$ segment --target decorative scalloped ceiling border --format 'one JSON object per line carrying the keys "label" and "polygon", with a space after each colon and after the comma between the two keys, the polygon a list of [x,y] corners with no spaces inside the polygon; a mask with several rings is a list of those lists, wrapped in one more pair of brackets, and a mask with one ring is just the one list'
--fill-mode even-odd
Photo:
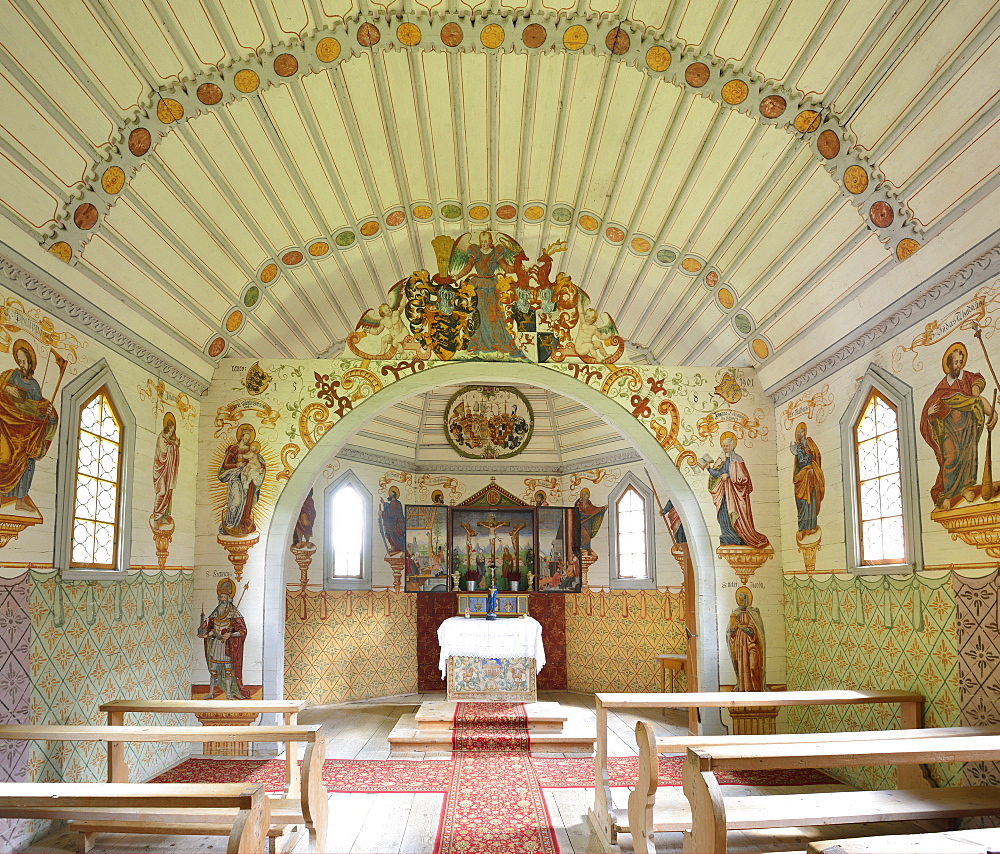
{"label": "decorative scalloped ceiling border", "polygon": [[175,385],[189,390],[200,396],[208,389],[209,382],[194,374],[154,345],[124,330],[120,324],[93,304],[71,292],[54,278],[24,259],[13,250],[0,243],[0,284],[22,295],[29,301],[58,317],[70,327],[121,353],[124,357]]}
{"label": "decorative scalloped ceiling border", "polygon": [[1000,232],[996,232],[933,277],[927,279],[894,304],[882,315],[866,326],[859,327],[826,350],[815,362],[765,390],[776,406],[780,405],[802,391],[816,384],[825,376],[865,356],[911,326],[923,323],[960,295],[1000,275]]}
{"label": "decorative scalloped ceiling border", "polygon": [[[147,103],[140,104],[67,202],[41,244],[67,263],[75,263],[90,238],[155,145],[182,122],[291,79],[324,71],[369,51],[389,49],[495,53],[584,52],[605,55],[755,119],[798,135],[863,216],[866,225],[902,261],[922,245],[922,230],[909,209],[828,106],[793,89],[776,84],[718,57],[702,53],[666,35],[652,36],[631,24],[577,14],[492,14],[471,18],[463,13],[416,13],[395,16],[361,15],[230,64],[150,92]],[[499,219],[554,217],[558,209],[572,217],[582,232],[595,234],[602,224],[596,216],[560,203],[550,211],[528,202],[520,212],[511,203],[500,203],[495,211],[477,202],[467,212],[475,220],[481,209]],[[357,228],[362,236],[375,237],[384,225],[391,228],[434,215],[430,203],[418,202],[408,210],[393,209],[336,230],[330,239],[338,246],[337,236]],[[463,213],[456,202],[443,202],[438,213],[447,221],[446,207],[457,207],[456,220]],[[616,229],[626,231],[612,222],[604,237],[618,236]]]}

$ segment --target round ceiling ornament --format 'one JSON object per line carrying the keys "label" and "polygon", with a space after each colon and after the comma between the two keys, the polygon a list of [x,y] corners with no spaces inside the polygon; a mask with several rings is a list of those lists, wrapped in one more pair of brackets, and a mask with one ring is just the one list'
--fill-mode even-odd
{"label": "round ceiling ornament", "polygon": [[462,457],[472,459],[506,459],[517,455],[527,446],[533,431],[533,413],[528,401],[518,389],[507,386],[467,386],[460,389],[450,398],[445,411],[445,433],[453,449]]}

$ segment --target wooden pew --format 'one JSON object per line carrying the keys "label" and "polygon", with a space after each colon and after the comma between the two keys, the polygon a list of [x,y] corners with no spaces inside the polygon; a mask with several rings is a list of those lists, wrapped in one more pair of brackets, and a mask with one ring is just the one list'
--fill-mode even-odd
{"label": "wooden pew", "polygon": [[957,830],[938,833],[925,833],[863,837],[812,842],[807,847],[807,854],[997,854],[1000,850],[1000,828]]}
{"label": "wooden pew", "polygon": [[229,784],[124,784],[102,783],[0,783],[0,817],[16,819],[69,820],[101,820],[126,810],[141,821],[160,821],[176,812],[212,810],[228,828],[227,854],[259,854],[265,850],[266,833],[270,822],[269,800],[265,795],[263,786],[243,783]]}
{"label": "wooden pew", "polygon": [[996,854],[1000,849],[1000,828],[957,830],[939,833],[904,834],[821,841],[814,841],[807,846],[807,854]]}
{"label": "wooden pew", "polygon": [[[606,847],[615,844],[618,832],[629,832],[627,809],[613,809],[607,766],[608,710],[647,709],[667,707],[688,709],[750,707],[783,707],[813,705],[851,705],[888,704],[899,705],[899,727],[904,730],[921,727],[923,697],[916,693],[892,690],[857,691],[851,690],[827,690],[821,691],[746,692],[617,693],[596,693],[595,801],[589,815],[591,825]],[[686,750],[688,744],[679,736],[678,753]],[[691,732],[689,738],[703,738]],[[733,740],[744,736],[727,736]]]}
{"label": "wooden pew", "polygon": [[760,745],[733,744],[689,748],[684,768],[684,790],[691,807],[691,832],[685,839],[684,851],[693,854],[726,854],[727,830],[907,820],[924,821],[987,815],[1000,815],[1000,787],[968,786],[811,794],[761,795],[743,798],[725,798],[715,776],[720,771],[858,767],[874,765],[913,765],[1000,760],[1000,734],[951,736]]}
{"label": "wooden pew", "polygon": [[[628,821],[636,854],[645,854],[653,851],[652,834],[657,832],[688,831],[692,828],[689,803],[668,795],[658,798],[658,757],[662,754],[672,755],[691,747],[706,747],[731,745],[762,746],[781,744],[814,744],[821,741],[844,744],[862,742],[883,741],[889,738],[921,739],[953,736],[1000,735],[1000,726],[980,727],[926,728],[908,730],[785,734],[761,736],[656,736],[649,722],[640,721],[635,725],[639,760],[639,774],[636,786],[628,796]],[[905,764],[896,767],[900,788],[928,788],[929,784],[920,765]]]}
{"label": "wooden pew", "polygon": [[[274,742],[294,745],[306,743],[299,795],[269,799],[272,833],[282,826],[305,824],[313,850],[319,852],[325,849],[328,818],[328,796],[322,781],[322,773],[325,756],[325,742],[321,724],[287,726],[189,726],[167,727],[132,726],[40,726],[18,725],[0,726],[0,739],[18,740],[120,743],[139,742],[152,743],[201,743],[212,741]],[[215,830],[201,829],[202,835],[228,835],[228,831],[210,811],[189,811],[184,815],[171,816],[172,822],[132,822],[126,810],[121,810],[114,823],[114,832],[179,833],[177,826],[193,822]],[[128,783],[128,769],[119,755],[112,756],[109,749],[108,783]],[[76,828],[86,835],[84,845],[98,832],[112,832],[111,823],[104,823],[100,828],[92,821]]]}
{"label": "wooden pew", "polygon": [[[198,700],[192,699],[170,700],[163,699],[147,700],[118,699],[99,705],[99,711],[106,713],[108,726],[125,725],[125,713],[186,714],[194,714],[199,712],[230,713],[281,714],[285,726],[297,725],[298,713],[305,708],[305,700]],[[285,744],[285,761],[286,793],[289,798],[299,794],[299,768],[295,742]],[[124,742],[109,743],[110,762],[124,764]]]}

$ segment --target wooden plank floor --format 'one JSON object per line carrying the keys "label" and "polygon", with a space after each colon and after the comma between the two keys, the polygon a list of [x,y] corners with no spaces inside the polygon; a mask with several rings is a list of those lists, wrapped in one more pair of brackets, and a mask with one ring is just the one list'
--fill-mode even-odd
{"label": "wooden plank floor", "polygon": [[[330,816],[327,852],[346,854],[429,854],[433,852],[444,794],[355,794],[335,793],[330,796]],[[448,751],[391,754],[387,736],[401,715],[415,712],[423,700],[443,700],[443,694],[417,694],[394,698],[308,709],[298,716],[301,723],[323,723],[327,731],[327,758],[346,759],[443,760],[451,755]],[[808,842],[818,839],[918,832],[918,828],[907,822],[736,832],[730,834],[730,852],[804,851]],[[601,851],[600,841],[591,831],[586,815],[593,803],[593,789],[543,789],[561,853],[570,854]],[[105,835],[98,838],[92,854],[127,854],[132,851],[153,854],[218,854],[225,851],[225,839],[176,836]],[[635,755],[634,727],[637,720],[650,720],[659,734],[686,733],[686,710],[667,710],[661,713],[609,712],[609,756]],[[567,726],[585,726],[594,731],[594,696],[567,692],[539,692],[539,700],[560,702],[571,718]],[[67,854],[77,851],[76,835],[59,828],[25,850],[29,854]],[[777,792],[784,793],[824,791],[825,787],[810,786],[795,788],[724,787],[732,794]],[[657,835],[657,850],[663,854],[680,854],[683,846],[680,833]],[[622,834],[617,850],[625,854],[632,854],[631,836]],[[308,842],[304,834],[291,846],[294,852],[308,852]],[[628,789],[614,789],[616,805],[625,807]],[[555,757],[563,754],[536,754]]]}

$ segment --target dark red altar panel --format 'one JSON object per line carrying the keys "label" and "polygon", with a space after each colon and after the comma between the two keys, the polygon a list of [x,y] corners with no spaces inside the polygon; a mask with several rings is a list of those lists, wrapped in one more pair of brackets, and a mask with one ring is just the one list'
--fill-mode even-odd
{"label": "dark red altar panel", "polygon": [[[437,630],[443,620],[456,615],[456,595],[450,592],[416,594],[418,692],[443,692],[447,688],[438,668],[440,649],[437,639]],[[565,594],[534,593],[529,595],[529,614],[541,624],[547,664],[538,675],[537,686],[538,690],[567,690],[565,603]]]}

